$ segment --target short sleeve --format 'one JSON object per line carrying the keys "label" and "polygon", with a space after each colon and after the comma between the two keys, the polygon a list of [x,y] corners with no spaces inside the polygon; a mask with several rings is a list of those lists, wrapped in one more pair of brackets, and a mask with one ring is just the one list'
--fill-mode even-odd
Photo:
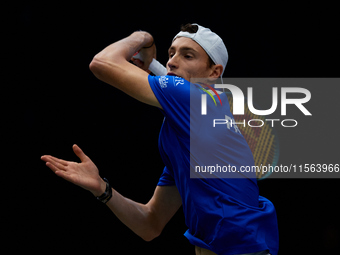
{"label": "short sleeve", "polygon": [[173,125],[182,130],[189,127],[190,109],[190,84],[191,83],[180,77],[174,76],[153,76],[149,75],[148,79],[150,86],[163,109],[163,113],[167,119]]}
{"label": "short sleeve", "polygon": [[173,173],[166,167],[165,166],[162,174],[157,185],[158,186],[171,186],[176,185],[173,175]]}

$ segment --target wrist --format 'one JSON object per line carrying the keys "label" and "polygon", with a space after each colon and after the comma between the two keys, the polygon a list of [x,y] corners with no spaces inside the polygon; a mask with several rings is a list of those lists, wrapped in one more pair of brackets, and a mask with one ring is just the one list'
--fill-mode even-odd
{"label": "wrist", "polygon": [[98,197],[101,196],[104,192],[105,194],[106,187],[106,183],[101,177],[99,183],[98,188],[97,188],[94,190],[90,192],[96,197]]}
{"label": "wrist", "polygon": [[100,194],[102,195],[96,196],[97,200],[98,200],[105,204],[112,198],[112,189],[107,179],[106,178],[102,179],[105,181],[105,189],[104,193]]}
{"label": "wrist", "polygon": [[154,44],[154,40],[151,34],[145,31],[139,31],[132,33],[135,34],[141,37],[141,48],[149,48],[153,46]]}

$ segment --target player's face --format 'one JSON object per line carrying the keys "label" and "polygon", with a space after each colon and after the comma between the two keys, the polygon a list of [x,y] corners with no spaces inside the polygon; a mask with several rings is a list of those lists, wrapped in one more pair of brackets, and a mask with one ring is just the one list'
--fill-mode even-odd
{"label": "player's face", "polygon": [[192,78],[203,78],[210,77],[213,71],[211,67],[208,66],[209,58],[207,54],[202,47],[190,38],[182,37],[177,37],[173,42],[169,50],[169,59],[167,63],[167,69],[168,75],[173,75],[181,77],[189,81]]}

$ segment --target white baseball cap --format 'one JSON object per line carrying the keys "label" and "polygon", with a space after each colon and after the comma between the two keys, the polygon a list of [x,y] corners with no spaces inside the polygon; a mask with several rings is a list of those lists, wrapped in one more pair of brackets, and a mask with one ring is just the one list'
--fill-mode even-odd
{"label": "white baseball cap", "polygon": [[186,37],[192,39],[202,47],[215,64],[220,64],[224,67],[221,76],[222,76],[225,70],[228,60],[228,52],[226,47],[221,38],[217,34],[213,32],[208,28],[206,28],[195,23],[191,24],[199,27],[196,33],[191,33],[182,31],[177,34],[173,39],[174,40],[178,37]]}

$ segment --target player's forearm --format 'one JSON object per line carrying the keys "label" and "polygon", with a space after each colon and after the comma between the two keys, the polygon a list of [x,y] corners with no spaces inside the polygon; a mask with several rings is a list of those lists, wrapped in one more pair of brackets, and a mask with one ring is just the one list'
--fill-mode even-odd
{"label": "player's forearm", "polygon": [[155,226],[157,226],[156,221],[155,223],[151,212],[147,205],[140,204],[129,199],[124,197],[120,194],[117,191],[113,190],[113,195],[111,199],[107,203],[107,205],[120,221],[128,227],[135,233],[145,240],[150,241],[159,235]]}
{"label": "player's forearm", "polygon": [[[129,80],[134,78],[129,73],[133,69],[134,65],[128,62],[137,51],[144,47],[147,47],[153,44],[153,38],[148,32],[135,32],[128,37],[114,43],[104,49],[95,56],[90,64],[90,69],[98,79],[119,89],[128,94],[138,99],[139,92],[133,88],[131,92]],[[149,56],[145,62],[147,66],[151,63],[153,57]],[[139,75],[135,70],[133,74]],[[155,52],[155,46],[151,47]],[[149,53],[154,51],[150,50]]]}
{"label": "player's forearm", "polygon": [[153,43],[153,38],[149,33],[145,32],[133,32],[130,36],[125,38],[110,45],[97,54],[94,58],[91,64],[96,61],[107,62],[112,63],[122,61],[122,60],[129,61],[134,54],[143,47],[147,47]]}

